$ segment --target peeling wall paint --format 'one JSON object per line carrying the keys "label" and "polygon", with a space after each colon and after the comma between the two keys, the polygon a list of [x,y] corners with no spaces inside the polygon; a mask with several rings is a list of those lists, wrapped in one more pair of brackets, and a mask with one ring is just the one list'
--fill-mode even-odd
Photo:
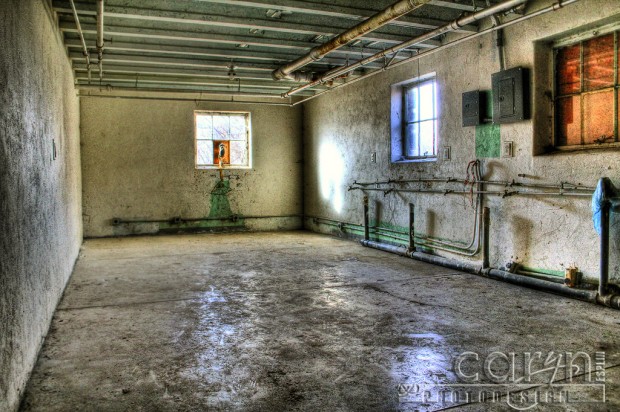
{"label": "peeling wall paint", "polygon": [[70,275],[82,241],[79,139],[79,103],[73,84],[72,72],[59,35],[55,20],[45,1],[27,0],[8,0],[0,2],[0,182],[0,412],[17,410],[21,396],[56,307]]}
{"label": "peeling wall paint", "polygon": [[[115,236],[190,229],[207,230],[225,226],[258,230],[295,229],[302,227],[301,217],[291,217],[260,219],[241,219],[234,222],[223,220],[205,220],[173,224],[166,222],[174,217],[189,219],[225,217],[231,213],[241,216],[281,216],[300,215],[302,211],[302,167],[301,108],[254,105],[244,105],[240,103],[205,103],[81,97],[84,218],[85,237]],[[224,183],[220,183],[219,170],[194,169],[194,110],[249,111],[252,119],[253,155],[252,169],[224,170]],[[128,220],[162,220],[163,222],[140,223],[115,226],[111,224],[113,217]]]}
{"label": "peeling wall paint", "polygon": [[[501,126],[500,142],[513,141],[514,157],[500,158],[497,148],[477,154],[476,127],[462,127],[461,94],[472,90],[491,91],[491,75],[501,69],[491,33],[370,78],[305,103],[305,210],[307,216],[321,216],[341,221],[359,223],[363,221],[362,192],[346,190],[355,181],[373,182],[379,180],[426,177],[465,177],[467,163],[484,154],[490,158],[482,159],[484,177],[499,180],[515,179],[529,182],[558,184],[563,181],[594,186],[600,177],[607,176],[618,186],[620,182],[620,157],[617,150],[594,150],[561,154],[539,155],[549,143],[551,119],[547,93],[550,88],[548,56],[540,47],[539,41],[562,37],[580,30],[594,30],[596,24],[620,20],[620,1],[588,0],[508,28],[505,32],[506,68],[521,66],[532,69],[534,90],[532,99],[533,119]],[[502,268],[510,261],[556,273],[575,263],[589,280],[598,278],[599,239],[592,226],[589,198],[573,199],[553,197],[514,197],[502,199],[496,196],[484,200],[491,210],[491,265]],[[390,164],[390,86],[434,71],[436,75],[440,99],[439,154],[444,146],[451,146],[451,160],[402,164]],[[474,210],[467,195],[441,195],[369,192],[372,216],[383,224],[407,227],[409,202],[415,204],[416,232],[464,243],[471,239]],[[617,214],[613,223],[611,277],[614,282],[620,282],[620,233]],[[340,229],[315,223],[308,218],[305,225],[312,230],[332,233]],[[528,1],[530,11],[548,6],[552,1]],[[377,153],[377,163],[370,162],[372,152]],[[436,252],[441,255],[463,259],[446,252]]]}

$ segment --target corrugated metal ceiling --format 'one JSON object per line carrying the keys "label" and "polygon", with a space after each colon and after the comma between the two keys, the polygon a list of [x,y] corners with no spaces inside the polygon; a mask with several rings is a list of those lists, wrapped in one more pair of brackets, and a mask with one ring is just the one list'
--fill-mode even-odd
{"label": "corrugated metal ceiling", "polygon": [[[276,81],[271,78],[272,71],[392,4],[394,0],[357,1],[353,0],[322,0],[310,1],[288,0],[105,0],[103,78],[99,78],[96,44],[96,0],[76,0],[75,4],[93,66],[90,80],[71,3],[67,0],[53,0],[53,6],[59,17],[59,24],[80,88],[100,87],[109,90],[168,90],[210,93],[271,94],[278,96],[297,84],[289,80]],[[434,1],[326,56],[303,69],[318,74],[360,59],[443,25],[466,13],[484,8],[485,3],[468,0]],[[395,60],[407,58],[416,53],[416,48],[427,49],[439,46],[442,39],[432,39],[396,55]],[[364,70],[380,69],[385,62],[377,61],[366,66]],[[329,86],[320,85],[299,95],[310,95]],[[478,27],[466,26],[461,31],[476,32]]]}

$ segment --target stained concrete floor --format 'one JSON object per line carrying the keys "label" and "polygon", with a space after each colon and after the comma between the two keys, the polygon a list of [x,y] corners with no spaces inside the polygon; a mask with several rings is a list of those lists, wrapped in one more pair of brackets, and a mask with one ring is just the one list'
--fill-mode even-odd
{"label": "stained concrete floor", "polygon": [[[59,306],[23,401],[23,411],[169,411],[186,410],[313,411],[412,410],[510,410],[505,397],[498,397],[495,403],[463,405],[463,398],[437,398],[436,388],[453,388],[465,382],[455,374],[455,358],[464,351],[479,353],[480,363],[469,357],[464,364],[467,375],[483,371],[484,361],[491,352],[516,353],[519,359],[524,352],[558,353],[583,351],[594,356],[594,352],[605,352],[607,403],[538,403],[537,410],[620,410],[620,312],[442,268],[359,246],[354,242],[304,232],[189,235],[86,240],[72,279]],[[599,399],[600,386],[578,386],[586,401]],[[508,366],[495,361],[492,369],[498,376]],[[528,387],[545,388],[546,376],[537,383],[536,376]],[[508,386],[519,393],[524,389],[523,381]],[[573,383],[589,383],[584,374]],[[481,384],[493,383],[488,376],[481,377]],[[522,376],[523,368],[516,366],[516,376]],[[531,405],[533,398],[516,406]],[[559,375],[554,381],[566,383]]]}

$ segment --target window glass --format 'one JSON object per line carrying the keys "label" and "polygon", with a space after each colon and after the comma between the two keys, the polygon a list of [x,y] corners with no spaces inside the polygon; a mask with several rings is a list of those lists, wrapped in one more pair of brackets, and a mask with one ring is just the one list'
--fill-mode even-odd
{"label": "window glass", "polygon": [[436,91],[435,80],[427,80],[422,82],[404,86],[404,108],[403,131],[404,135],[403,144],[403,152],[406,158],[423,158],[436,156],[436,152],[437,142],[436,143],[437,128]]}
{"label": "window glass", "polygon": [[617,73],[618,49],[618,32],[587,39],[578,43],[558,48],[555,54],[555,79],[556,85],[555,108],[555,146],[571,146],[613,143],[618,141],[617,119],[620,117],[618,113],[618,77]]}
{"label": "window glass", "polygon": [[196,136],[196,167],[200,168],[239,167],[250,167],[250,134],[249,127],[250,118],[249,113],[202,112],[195,112]]}

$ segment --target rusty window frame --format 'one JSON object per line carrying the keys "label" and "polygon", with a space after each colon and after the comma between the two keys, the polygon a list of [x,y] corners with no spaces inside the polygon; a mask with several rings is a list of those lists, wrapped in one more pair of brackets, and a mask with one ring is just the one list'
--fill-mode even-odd
{"label": "rusty window frame", "polygon": [[[619,146],[620,140],[618,123],[620,117],[619,108],[620,90],[619,77],[620,31],[617,26],[610,29],[591,32],[587,35],[582,35],[573,39],[573,41],[564,41],[556,42],[553,47],[553,59],[552,63],[553,79],[553,104],[554,119],[553,126],[554,146],[559,150],[581,148],[606,147],[614,147]],[[585,80],[584,65],[584,44],[595,39],[613,35],[613,85],[587,91],[584,85]],[[585,142],[584,135],[586,131],[584,124],[586,118],[585,113],[585,98],[597,94],[601,94],[611,91],[613,101],[613,136],[601,141]],[[561,50],[565,50],[578,45],[580,52],[579,59],[579,91],[561,94],[559,89],[558,56]],[[571,145],[567,144],[563,145],[559,143],[561,122],[560,113],[560,101],[571,97],[577,97],[579,101],[579,121],[580,143]]]}

